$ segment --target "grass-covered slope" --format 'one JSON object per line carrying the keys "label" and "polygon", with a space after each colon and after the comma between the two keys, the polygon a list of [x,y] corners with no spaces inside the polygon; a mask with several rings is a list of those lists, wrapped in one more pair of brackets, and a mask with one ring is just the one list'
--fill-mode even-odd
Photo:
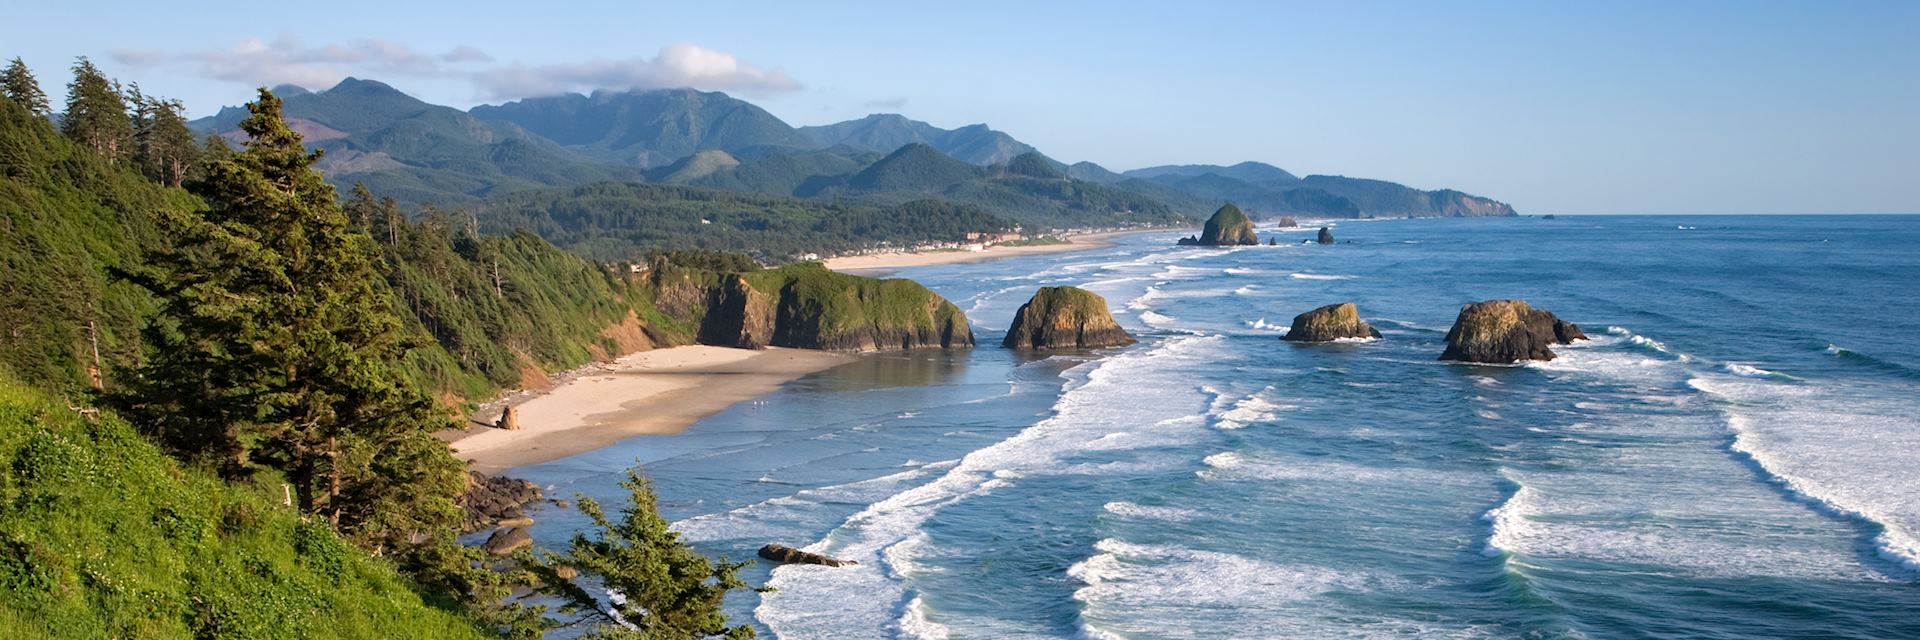
{"label": "grass-covered slope", "polygon": [[123,421],[109,414],[87,415],[8,380],[0,371],[0,638],[183,638],[489,638],[470,621],[425,603],[391,567],[341,540],[322,523],[304,523],[278,500],[277,487],[233,485],[173,462]]}

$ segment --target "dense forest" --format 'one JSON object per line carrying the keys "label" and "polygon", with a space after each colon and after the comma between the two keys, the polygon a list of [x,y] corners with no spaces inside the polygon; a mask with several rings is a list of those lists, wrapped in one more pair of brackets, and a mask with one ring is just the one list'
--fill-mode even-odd
{"label": "dense forest", "polygon": [[[752,630],[728,625],[717,609],[738,567],[702,559],[667,532],[644,481],[631,482],[632,502],[611,518],[584,502],[598,526],[560,552],[520,553],[505,568],[454,542],[467,473],[433,432],[450,427],[460,406],[560,368],[651,346],[692,342],[697,331],[654,310],[649,278],[572,255],[529,233],[482,234],[470,217],[428,209],[411,221],[394,201],[357,188],[344,202],[316,169],[321,159],[282,116],[280,99],[264,89],[241,124],[245,137],[196,140],[177,116],[179,105],[114,82],[82,58],[61,115],[55,116],[32,73],[17,59],[5,69],[0,127],[0,311],[0,526],[0,636],[37,637],[523,637],[604,607],[560,574],[625,585],[668,574],[677,586],[635,591],[617,610],[649,638],[743,637]],[[747,258],[682,252],[657,257],[692,268],[758,269]],[[561,602],[562,618],[506,594],[516,584]],[[617,637],[633,628],[589,617],[585,622]]]}

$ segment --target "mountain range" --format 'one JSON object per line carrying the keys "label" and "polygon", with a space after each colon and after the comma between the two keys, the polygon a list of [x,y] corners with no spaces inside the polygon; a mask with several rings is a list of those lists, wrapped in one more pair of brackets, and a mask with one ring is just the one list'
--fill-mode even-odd
{"label": "mountain range", "polygon": [[[931,198],[975,207],[1037,227],[1167,224],[1201,218],[1224,202],[1233,201],[1257,217],[1514,216],[1505,203],[1452,190],[1425,191],[1386,181],[1323,175],[1300,176],[1259,161],[1225,165],[1169,165],[1114,172],[1091,162],[1060,163],[1008,134],[981,124],[945,129],[897,114],[878,114],[828,125],[793,127],[758,106],[722,93],[683,89],[611,91],[532,98],[463,110],[424,102],[379,81],[350,78],[321,92],[288,85],[276,88],[290,122],[312,147],[326,151],[321,167],[336,184],[364,183],[376,192],[405,202],[484,206],[510,193],[570,188],[608,182],[684,185],[696,190],[658,191],[684,197],[701,189],[750,192],[790,198],[887,206]],[[192,123],[194,129],[238,139],[245,108],[229,107]]]}

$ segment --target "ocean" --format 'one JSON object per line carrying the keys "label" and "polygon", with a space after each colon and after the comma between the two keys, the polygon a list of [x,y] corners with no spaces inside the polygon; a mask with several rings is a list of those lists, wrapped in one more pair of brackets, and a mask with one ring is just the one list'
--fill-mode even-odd
{"label": "ocean", "polygon": [[[609,448],[515,471],[557,496],[623,500],[615,481],[638,459],[683,538],[710,554],[747,560],[772,541],[860,561],[858,568],[750,566],[747,577],[776,591],[733,596],[728,611],[773,638],[1920,638],[1920,216],[1581,216],[1559,218],[1339,221],[1336,245],[1299,245],[1314,229],[1259,229],[1282,245],[1226,249],[1175,247],[1176,232],[1129,234],[1107,249],[901,270],[960,305],[977,326],[977,349],[873,354],[710,417],[678,436],[635,438]],[[1438,363],[1445,333],[1463,302],[1518,297],[1580,324],[1593,340],[1559,348],[1554,361],[1502,367]],[[1102,294],[1139,345],[1108,351],[1028,355],[997,346],[1017,307],[1044,285],[1077,285]],[[1384,336],[1371,342],[1303,346],[1278,340],[1295,313],[1349,300]],[[535,512],[539,543],[560,547],[581,516],[551,506]]]}

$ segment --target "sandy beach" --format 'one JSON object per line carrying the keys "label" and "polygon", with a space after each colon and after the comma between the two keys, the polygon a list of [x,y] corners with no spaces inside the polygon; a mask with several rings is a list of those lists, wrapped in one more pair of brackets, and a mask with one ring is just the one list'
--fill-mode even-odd
{"label": "sandy beach", "polygon": [[694,345],[638,352],[603,366],[606,370],[585,374],[516,404],[520,429],[512,431],[473,426],[449,438],[459,458],[472,461],[472,468],[491,475],[514,467],[544,462],[606,446],[632,436],[679,433],[693,423],[731,405],[774,390],[785,382],[850,361],[853,356],[832,352],[779,348],[753,350]]}
{"label": "sandy beach", "polygon": [[1026,246],[994,246],[981,251],[940,251],[884,253],[830,258],[823,264],[836,271],[866,275],[908,267],[974,262],[1026,255],[1045,254],[1088,250],[1112,245],[1111,238],[1122,234],[1143,232],[1149,230],[1130,230],[1065,236],[1066,244]]}

